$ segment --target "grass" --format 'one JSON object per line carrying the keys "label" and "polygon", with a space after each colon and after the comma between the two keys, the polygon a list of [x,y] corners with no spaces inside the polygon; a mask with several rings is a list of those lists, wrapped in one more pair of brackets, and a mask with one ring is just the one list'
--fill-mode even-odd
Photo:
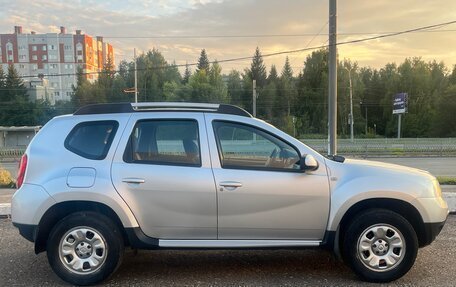
{"label": "grass", "polygon": [[456,177],[442,176],[438,176],[437,179],[441,185],[456,185]]}

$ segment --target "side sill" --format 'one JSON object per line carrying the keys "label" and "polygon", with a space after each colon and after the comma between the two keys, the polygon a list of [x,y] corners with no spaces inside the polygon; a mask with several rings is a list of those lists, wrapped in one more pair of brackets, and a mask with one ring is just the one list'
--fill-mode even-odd
{"label": "side sill", "polygon": [[214,249],[237,248],[280,248],[313,247],[317,247],[321,245],[321,241],[298,240],[216,240],[218,239],[212,240],[166,240],[159,239],[159,247],[164,248],[191,248]]}
{"label": "side sill", "polygon": [[130,246],[135,249],[146,249],[150,250],[157,249],[264,249],[284,249],[289,248],[289,249],[313,247],[318,247],[322,245],[322,241],[300,240],[216,240],[218,239],[210,240],[189,240],[167,239],[160,239],[149,237],[143,233],[143,232],[138,226],[133,228],[125,228],[129,243]]}

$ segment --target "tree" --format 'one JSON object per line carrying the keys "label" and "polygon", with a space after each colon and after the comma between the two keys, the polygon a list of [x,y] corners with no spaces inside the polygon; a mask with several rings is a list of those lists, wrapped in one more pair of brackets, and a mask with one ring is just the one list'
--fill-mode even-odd
{"label": "tree", "polygon": [[291,106],[295,99],[296,95],[296,90],[295,83],[293,77],[293,72],[289,62],[289,58],[287,56],[286,59],[282,72],[280,80],[281,80],[281,85],[280,89],[281,93],[281,98],[283,102],[284,100],[286,104],[287,114],[288,118],[291,114]]}
{"label": "tree", "polygon": [[293,73],[289,60],[288,56],[287,55],[284,66],[282,70],[282,75],[281,73],[282,78],[285,78],[291,80],[293,77]]}
{"label": "tree", "polygon": [[230,103],[234,105],[242,106],[242,96],[243,92],[242,87],[241,76],[239,72],[235,70],[231,70],[231,71],[228,76],[227,86],[227,90],[228,96],[230,100]]}
{"label": "tree", "polygon": [[6,99],[6,92],[7,94],[6,85],[6,76],[3,70],[2,65],[0,65],[0,102],[3,102],[4,99]]}
{"label": "tree", "polygon": [[73,86],[73,90],[72,101],[74,107],[77,108],[89,104],[99,103],[96,97],[96,93],[94,91],[93,86],[87,79],[85,74],[84,74],[82,66],[77,67],[76,77],[77,81],[76,86]]}
{"label": "tree", "polygon": [[28,101],[29,99],[26,88],[23,81],[17,72],[13,65],[8,65],[8,72],[5,79],[4,72],[0,79],[3,86],[1,102],[0,125],[13,125],[17,126],[26,125],[35,125],[34,112],[34,104]]}
{"label": "tree", "polygon": [[214,61],[210,68],[209,73],[209,84],[211,85],[212,89],[212,96],[211,100],[212,102],[225,103],[230,101],[227,98],[227,90],[222,77],[221,73],[222,69],[220,65],[219,65],[217,61]]}
{"label": "tree", "polygon": [[202,49],[200,55],[197,66],[197,72],[202,71],[200,70],[204,70],[207,72],[209,71],[209,67],[210,65],[207,54],[206,53],[205,49]]}
{"label": "tree", "polygon": [[28,101],[28,95],[23,81],[20,77],[15,68],[14,65],[9,65],[8,68],[8,73],[6,77],[6,87],[8,90],[9,99],[18,101],[23,102]]}
{"label": "tree", "polygon": [[267,83],[269,83],[274,82],[278,80],[278,75],[277,70],[275,65],[271,65],[271,68],[269,74],[267,78]]}
{"label": "tree", "polygon": [[435,120],[433,124],[433,135],[441,137],[456,137],[456,126],[454,123],[454,116],[456,112],[456,84],[452,84],[447,87],[442,96],[439,100],[436,106],[437,110],[436,116]]}
{"label": "tree", "polygon": [[276,122],[276,124],[289,133],[292,133],[294,130],[293,125],[292,106],[295,102],[297,93],[295,81],[293,77],[293,72],[290,65],[288,57],[286,57],[285,63],[279,81],[279,87],[275,103],[274,115]]}
{"label": "tree", "polygon": [[272,65],[266,82],[267,82],[266,86],[262,89],[261,93],[257,101],[258,112],[257,113],[259,117],[278,126],[281,124],[275,120],[275,116],[276,100],[278,95],[279,81],[275,65]]}
{"label": "tree", "polygon": [[205,69],[201,69],[193,74],[190,78],[188,85],[190,89],[191,93],[190,101],[197,102],[211,102],[212,98],[212,87],[209,82],[207,74]]}
{"label": "tree", "polygon": [[256,80],[256,83],[257,87],[261,89],[261,88],[265,86],[267,77],[266,70],[261,53],[259,48],[257,47],[254,54],[251,65],[250,70],[248,70],[248,76],[249,76],[251,80]]}
{"label": "tree", "polygon": [[191,72],[189,68],[188,64],[186,64],[184,74],[182,81],[182,82],[184,85],[188,83],[189,81],[190,76],[191,78]]}
{"label": "tree", "polygon": [[298,124],[300,128],[297,133],[312,134],[326,134],[327,130],[327,113],[328,69],[328,52],[325,48],[314,52],[305,59],[304,68],[301,76],[298,82],[298,92],[295,112],[298,117]]}
{"label": "tree", "polygon": [[113,85],[115,76],[114,66],[112,60],[109,56],[107,60],[104,64],[101,72],[98,77],[98,79],[95,85],[97,87],[95,88],[97,95],[98,101],[99,103],[106,102],[113,102],[113,99],[117,97],[114,94]]}

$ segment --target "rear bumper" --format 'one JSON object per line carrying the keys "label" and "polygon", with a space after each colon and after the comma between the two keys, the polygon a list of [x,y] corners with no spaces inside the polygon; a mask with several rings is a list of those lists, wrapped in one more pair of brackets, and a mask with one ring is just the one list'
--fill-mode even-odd
{"label": "rear bumper", "polygon": [[28,240],[32,242],[34,242],[36,238],[36,235],[38,230],[38,226],[36,225],[32,225],[24,224],[13,222],[13,225],[17,228],[18,228],[20,235],[21,235]]}
{"label": "rear bumper", "polygon": [[55,204],[55,200],[49,195],[43,187],[39,185],[31,184],[24,183],[14,194],[12,198],[11,207],[11,216],[13,222],[18,223],[25,225],[38,225],[43,215],[51,206]]}

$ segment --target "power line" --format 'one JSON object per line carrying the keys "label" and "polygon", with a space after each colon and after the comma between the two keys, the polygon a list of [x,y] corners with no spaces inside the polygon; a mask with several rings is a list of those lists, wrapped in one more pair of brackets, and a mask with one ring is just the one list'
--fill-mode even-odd
{"label": "power line", "polygon": [[[139,36],[105,36],[102,38],[115,39],[197,39],[220,38],[276,38],[299,37],[312,37],[316,35],[313,33],[301,33],[299,34],[257,34],[235,35],[161,35]],[[398,33],[398,31],[383,31],[379,32],[342,32],[337,35],[347,36],[356,35],[372,35],[387,34]],[[433,33],[452,32],[456,32],[456,29],[443,29],[439,30],[433,30],[413,31],[419,33]],[[328,33],[322,33],[317,36],[328,36]]]}
{"label": "power line", "polygon": [[[415,32],[420,31],[438,28],[450,25],[456,23],[456,19],[452,21],[410,29],[402,31],[389,33],[370,37],[339,42],[334,45],[338,46],[345,45],[364,42],[379,39],[401,35]],[[308,47],[297,49],[270,53],[261,55],[263,58],[276,56],[280,55],[296,53],[320,49],[328,48],[330,46],[328,44],[318,45],[319,46]],[[197,66],[199,63],[187,63],[185,64],[174,64],[166,66],[160,66],[148,68],[144,68],[132,69],[129,71],[145,71],[159,69],[176,68],[180,67],[193,66]],[[223,63],[240,61],[253,59],[253,56],[245,56],[241,57],[238,57],[214,61],[209,62],[210,64],[217,63]],[[120,72],[120,70],[106,72],[102,71],[98,72],[89,72],[81,73],[81,75],[111,74],[114,74]],[[45,74],[44,77],[69,76],[74,76],[78,73],[64,73],[62,74],[55,74],[51,75]],[[37,75],[27,75],[25,76],[21,76],[21,78],[35,78]]]}

